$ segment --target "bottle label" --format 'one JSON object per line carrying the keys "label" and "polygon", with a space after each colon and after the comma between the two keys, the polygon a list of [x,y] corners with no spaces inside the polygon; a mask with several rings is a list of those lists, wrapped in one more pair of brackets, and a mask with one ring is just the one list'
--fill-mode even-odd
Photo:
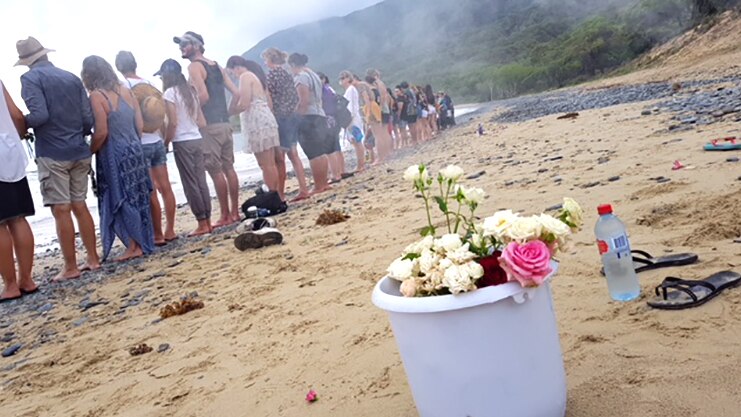
{"label": "bottle label", "polygon": [[598,240],[597,243],[600,255],[610,252],[617,253],[619,259],[623,256],[630,255],[630,247],[627,235],[623,234],[618,236],[607,239],[607,241],[602,240]]}

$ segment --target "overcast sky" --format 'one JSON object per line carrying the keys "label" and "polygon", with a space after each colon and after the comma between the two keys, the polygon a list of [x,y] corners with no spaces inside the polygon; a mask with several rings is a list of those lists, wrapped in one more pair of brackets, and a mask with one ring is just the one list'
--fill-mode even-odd
{"label": "overcast sky", "polygon": [[171,38],[191,29],[204,37],[207,58],[216,60],[223,65],[229,56],[242,53],[270,34],[295,25],[333,16],[341,16],[380,2],[380,0],[134,0],[118,1],[96,0],[0,0],[3,22],[0,26],[0,77],[18,105],[25,109],[20,96],[20,77],[28,67],[14,67],[18,55],[15,46],[16,41],[31,36],[36,37],[44,47],[57,50],[48,55],[55,65],[79,76],[83,59],[89,55],[100,55],[113,65],[116,53],[120,50],[131,50],[137,59],[139,75],[160,84],[152,75],[165,58],[174,58],[182,61],[176,45]]}

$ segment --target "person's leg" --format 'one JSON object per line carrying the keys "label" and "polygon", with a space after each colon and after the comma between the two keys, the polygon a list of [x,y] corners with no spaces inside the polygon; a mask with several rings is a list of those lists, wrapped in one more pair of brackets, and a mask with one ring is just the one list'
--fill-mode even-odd
{"label": "person's leg", "polygon": [[234,156],[233,133],[231,127],[228,123],[222,123],[214,126],[214,133],[217,138],[219,146],[219,154],[221,166],[226,179],[229,199],[228,212],[229,210],[229,224],[240,221],[239,201],[239,180],[236,172],[234,168]]}
{"label": "person's leg", "polygon": [[96,240],[95,225],[86,203],[88,188],[88,178],[91,168],[91,159],[85,159],[74,163],[69,173],[70,179],[69,185],[70,191],[71,210],[74,214],[77,222],[81,238],[86,251],[86,263],[82,266],[81,270],[96,270],[100,268],[100,260],[97,253]]}
{"label": "person's leg", "polygon": [[391,153],[391,149],[392,145],[390,136],[387,129],[385,125],[378,123],[374,123],[370,126],[376,139],[376,143],[378,159],[378,163],[386,162]]}
{"label": "person's leg", "polygon": [[191,140],[193,141],[175,142],[173,144],[174,154],[176,163],[186,199],[194,216],[198,223],[196,230],[190,233],[189,236],[195,236],[205,234],[211,232],[210,217],[210,197],[203,163],[202,144],[202,140]]}
{"label": "person's leg", "polygon": [[19,217],[8,222],[8,226],[12,238],[15,255],[18,265],[18,286],[20,290],[27,292],[35,290],[37,286],[33,280],[32,275],[34,256],[34,237],[30,226],[25,217]]}
{"label": "person's leg", "polygon": [[[162,228],[161,208],[157,194],[156,186],[155,184],[155,188],[151,191],[150,196],[150,209],[152,220],[154,240],[155,245],[165,245],[165,240]],[[150,171],[150,177],[154,184],[154,175],[151,168]]]}
{"label": "person's leg", "polygon": [[[96,241],[97,240],[94,221],[85,202],[75,202],[71,203],[71,209],[75,216],[78,225],[81,238],[86,251],[86,262],[81,269],[84,270],[96,270],[100,268],[100,260],[97,252]],[[74,228],[72,232],[74,235]]]}
{"label": "person's leg", "polygon": [[0,224],[0,275],[2,275],[4,286],[2,293],[0,293],[0,299],[18,298],[21,294],[16,277],[16,272],[13,251],[13,243],[10,231],[6,224]]}
{"label": "person's leg", "polygon": [[129,239],[129,241],[125,251],[120,257],[115,260],[118,262],[125,261],[143,256],[143,251],[140,245],[133,239]]}
{"label": "person's leg", "polygon": [[299,156],[296,143],[294,144],[287,153],[289,160],[291,163],[297,180],[299,185],[299,194],[296,199],[306,198],[310,195],[306,181],[304,168],[301,160]]}
{"label": "person's leg", "polygon": [[220,206],[220,218],[212,227],[219,227],[230,224],[229,201],[227,181],[222,168],[220,157],[221,151],[221,147],[212,131],[215,126],[205,126],[207,127],[201,128],[203,153],[205,168],[212,180],[217,198]]}
{"label": "person's leg", "polygon": [[[54,281],[76,278],[80,276],[80,271],[77,266],[75,244],[75,231],[71,213],[72,208],[71,204],[56,204],[50,207],[55,220],[58,241],[62,254],[64,263],[62,271],[53,279]],[[84,226],[80,223],[81,234]],[[78,224],[81,219],[78,218]]]}
{"label": "person's leg", "polygon": [[312,195],[324,192],[332,188],[328,184],[328,169],[329,167],[327,155],[322,155],[309,161],[312,170],[312,174],[314,181],[314,187],[312,191]]}
{"label": "person's leg", "polygon": [[263,175],[264,182],[270,191],[277,191],[278,175],[275,163],[275,152],[276,148],[272,148],[262,152],[258,152],[254,154]]}
{"label": "person's leg", "polygon": [[353,145],[356,154],[357,164],[356,172],[360,172],[364,171],[366,167],[365,154],[365,149],[362,142],[358,142],[351,138]]}
{"label": "person's leg", "polygon": [[285,150],[281,147],[276,148],[274,153],[275,161],[274,161],[278,177],[277,180],[277,191],[280,196],[282,201],[285,201],[285,183],[287,176],[285,160],[286,155]]}
{"label": "person's leg", "polygon": [[[150,169],[150,175],[153,180],[155,188],[161,195],[165,209],[166,227],[164,231],[164,240],[169,241],[177,238],[174,229],[176,206],[176,202],[169,178],[167,166],[163,164]],[[157,236],[155,233],[155,244],[157,241]],[[153,223],[154,221],[154,211],[153,213]]]}

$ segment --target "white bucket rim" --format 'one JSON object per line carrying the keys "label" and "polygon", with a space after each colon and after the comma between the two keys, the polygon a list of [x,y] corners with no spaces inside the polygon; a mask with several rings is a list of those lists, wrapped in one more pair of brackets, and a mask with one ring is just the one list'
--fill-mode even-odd
{"label": "white bucket rim", "polygon": [[[468,292],[455,295],[447,295],[423,297],[407,297],[386,292],[381,288],[390,285],[396,285],[391,277],[385,276],[375,285],[372,295],[372,302],[379,308],[389,312],[402,313],[431,313],[463,309],[497,302],[512,297],[516,302],[521,303],[534,296],[534,292],[541,287],[523,287],[517,282],[510,282],[500,285],[487,287]],[[551,278],[557,272],[559,263],[552,260],[551,265],[552,271],[548,276],[543,286],[547,285]]]}

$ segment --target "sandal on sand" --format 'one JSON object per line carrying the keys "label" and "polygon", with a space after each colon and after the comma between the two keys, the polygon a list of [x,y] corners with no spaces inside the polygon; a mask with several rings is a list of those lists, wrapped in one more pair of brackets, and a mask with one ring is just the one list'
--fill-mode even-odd
{"label": "sandal on sand", "polygon": [[248,231],[239,235],[234,241],[234,245],[238,250],[243,251],[250,249],[255,249],[271,245],[282,244],[283,236],[276,228],[265,227],[256,231]]}
{"label": "sandal on sand", "polygon": [[[730,271],[723,271],[714,274],[702,280],[684,280],[680,278],[668,277],[660,285],[655,288],[656,298],[646,303],[653,308],[669,310],[679,310],[698,306],[703,304],[721,293],[724,289],[736,286],[741,283],[741,274]],[[675,291],[667,291],[669,289]]]}
{"label": "sandal on sand", "polygon": [[709,143],[704,146],[704,150],[709,151],[720,151],[737,150],[741,150],[741,142],[735,137],[725,137],[727,138],[714,139]]}
{"label": "sandal on sand", "polygon": [[[689,253],[685,253],[675,254],[657,257],[656,258],[647,252],[640,250],[630,250],[633,255],[634,268],[636,273],[665,267],[680,266],[696,263],[699,258],[697,254]],[[600,274],[604,275],[604,269],[602,269]]]}

